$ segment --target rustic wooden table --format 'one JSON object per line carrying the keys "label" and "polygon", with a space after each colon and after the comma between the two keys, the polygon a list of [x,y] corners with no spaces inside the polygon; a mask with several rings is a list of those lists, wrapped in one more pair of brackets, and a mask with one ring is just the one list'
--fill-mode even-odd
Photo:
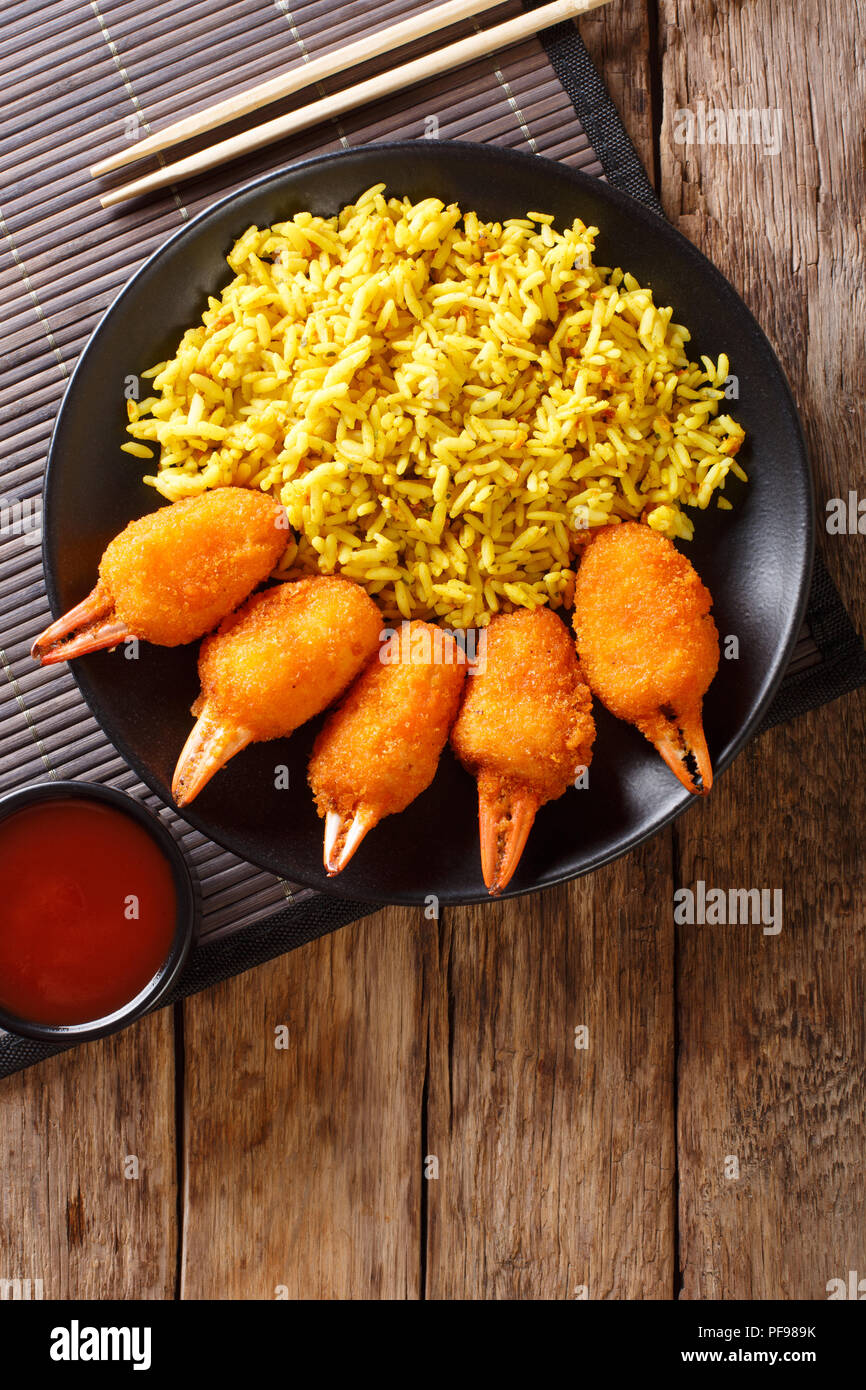
{"label": "rustic wooden table", "polygon": [[[389,910],[102,1041],[0,1083],[0,1277],[42,1278],[45,1297],[148,1298],[825,1298],[827,1280],[866,1270],[863,1176],[864,1017],[863,780],[858,774],[866,705],[863,691],[755,740],[706,801],[630,857],[568,888],[515,902],[444,913],[437,923],[412,910]],[[580,26],[673,221],[729,275],[769,334],[793,382],[813,453],[818,501],[865,491],[863,202],[864,12],[841,0],[617,0]],[[673,891],[701,880],[717,886],[783,888],[784,929],[773,937],[754,927],[674,926]],[[678,143],[677,110],[778,111],[779,148]],[[864,536],[821,536],[825,558],[862,631]]]}

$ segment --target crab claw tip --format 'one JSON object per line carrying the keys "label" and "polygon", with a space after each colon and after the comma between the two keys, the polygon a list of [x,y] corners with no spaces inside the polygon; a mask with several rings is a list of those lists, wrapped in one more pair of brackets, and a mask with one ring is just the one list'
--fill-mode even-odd
{"label": "crab claw tip", "polygon": [[513,877],[523,852],[538,809],[538,799],[525,789],[513,790],[502,785],[494,792],[485,787],[479,787],[479,828],[483,879],[490,895],[494,896],[503,891]]}
{"label": "crab claw tip", "polygon": [[[669,768],[688,791],[695,795],[705,795],[711,790],[713,783],[713,769],[702,724],[701,714],[699,710],[667,719],[662,716],[642,730],[652,743]],[[697,773],[697,779],[689,764],[689,759],[693,760]]]}
{"label": "crab claw tip", "polygon": [[115,615],[113,601],[107,592],[97,585],[86,598],[48,626],[33,642],[30,653],[33,660],[44,666],[54,664],[108,647],[113,647],[130,634],[128,626]]}
{"label": "crab claw tip", "polygon": [[324,864],[329,877],[333,877],[345,868],[368,832],[376,823],[377,819],[372,812],[359,810],[346,814],[331,810],[326,813],[324,843]]}
{"label": "crab claw tip", "polygon": [[179,808],[188,805],[221,767],[252,741],[252,732],[221,719],[205,708],[197,720],[179,757],[172,780],[172,795]]}

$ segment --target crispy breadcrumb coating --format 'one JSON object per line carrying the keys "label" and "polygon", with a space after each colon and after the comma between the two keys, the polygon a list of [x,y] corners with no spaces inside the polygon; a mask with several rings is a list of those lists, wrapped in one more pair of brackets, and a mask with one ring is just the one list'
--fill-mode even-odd
{"label": "crispy breadcrumb coating", "polygon": [[548,607],[495,616],[486,631],[486,668],[468,678],[465,699],[451,736],[452,747],[463,764],[486,784],[503,783],[530,790],[539,806],[562,795],[574,781],[579,767],[589,767],[595,734],[590,692],[582,676],[571,637],[561,619]]}
{"label": "crispy breadcrumb coating", "polygon": [[249,730],[255,742],[288,735],[339,697],[377,648],[383,618],[375,604],[359,585],[343,578],[322,576],[280,585],[252,598],[202,643],[199,664],[202,691],[191,712],[198,714],[206,704],[211,715]]}
{"label": "crispy breadcrumb coating", "polygon": [[338,708],[330,714],[315,743],[309,767],[309,779],[321,817],[334,810],[346,817],[359,810],[378,819],[404,810],[432,781],[459,704],[466,669],[465,658],[450,634],[427,623],[415,620],[399,631],[373,656]]}
{"label": "crispy breadcrumb coating", "polygon": [[[707,791],[712,784],[712,770],[701,721],[702,699],[715,675],[719,659],[718,631],[710,613],[712,598],[689,561],[669,540],[641,523],[624,523],[599,530],[585,550],[576,577],[573,618],[578,654],[592,690],[614,715],[633,724],[652,742],[684,785],[693,792]],[[688,759],[696,763],[701,782],[697,781]]]}
{"label": "crispy breadcrumb coating", "polygon": [[640,523],[625,523],[601,530],[584,553],[576,578],[573,620],[579,656],[593,691],[617,717],[633,722],[652,717],[661,707],[681,708],[703,697],[717,670],[719,656],[718,633],[710,612],[712,597],[689,562],[668,539]]}
{"label": "crispy breadcrumb coating", "polygon": [[285,514],[272,497],[240,487],[225,487],[177,502],[131,522],[106,548],[99,567],[99,587],[112,597],[116,617],[136,636],[159,645],[174,646],[191,642],[212,629],[270,574],[286,548],[289,536]]}

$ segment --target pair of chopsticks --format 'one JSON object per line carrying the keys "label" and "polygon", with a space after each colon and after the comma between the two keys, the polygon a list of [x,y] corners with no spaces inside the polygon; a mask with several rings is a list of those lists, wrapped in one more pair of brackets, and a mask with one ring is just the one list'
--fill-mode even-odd
{"label": "pair of chopsticks", "polygon": [[[601,7],[609,0],[555,0],[537,9],[453,43],[441,49],[283,115],[167,165],[161,158],[159,170],[108,191],[100,199],[105,208],[188,178],[313,125],[511,45],[556,24]],[[95,164],[90,171],[94,178],[112,172],[149,155],[155,154],[277,101],[339,72],[345,71],[501,4],[503,0],[446,0],[446,2],[317,58],[299,64],[273,78],[226,99],[201,112],[182,119]]]}

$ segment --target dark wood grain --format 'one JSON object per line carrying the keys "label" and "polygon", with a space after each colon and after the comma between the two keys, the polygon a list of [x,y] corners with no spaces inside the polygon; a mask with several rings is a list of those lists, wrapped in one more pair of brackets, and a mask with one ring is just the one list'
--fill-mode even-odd
{"label": "dark wood grain", "polygon": [[671,876],[665,836],[585,881],[519,901],[448,912],[432,973],[439,983],[431,996],[431,1066],[427,1152],[438,1159],[439,1179],[428,1183],[427,1297],[480,1299],[671,1298],[674,1286],[673,935],[669,910]]}
{"label": "dark wood grain", "polygon": [[177,1248],[175,1145],[174,1130],[175,1088],[171,1009],[138,1023],[116,1037],[81,1047],[0,1082],[0,1279],[31,1280],[31,1298],[170,1299],[175,1292]]}
{"label": "dark wood grain", "polygon": [[626,130],[653,182],[657,176],[655,146],[658,96],[655,81],[658,59],[654,20],[656,0],[622,0],[594,11],[580,20],[578,26],[582,38],[613,99]]}
{"label": "dark wood grain", "polygon": [[[680,883],[783,889],[784,917],[780,934],[765,936],[761,926],[682,926],[678,932],[679,1170],[682,1291],[686,1298],[825,1298],[827,1280],[864,1267],[863,1102],[866,1080],[863,1001],[866,949],[863,897],[866,794],[857,770],[863,755],[866,702],[862,691],[754,741],[703,803],[677,826]],[[731,0],[662,0],[660,37],[664,47],[663,198],[667,212],[736,284],[768,333],[795,388],[815,466],[820,518],[826,499],[864,488],[863,354],[856,323],[863,318],[863,206],[864,22],[862,10],[838,0],[792,6],[781,0],[744,5]],[[780,112],[781,143],[777,155],[755,146],[677,143],[674,112],[704,101],[708,110],[766,108]],[[853,613],[863,622],[864,536],[820,536],[818,541]],[[728,1156],[738,1159],[740,1178],[724,1175]]]}
{"label": "dark wood grain", "polygon": [[185,1208],[182,1292],[184,1298],[418,1298],[420,1277],[421,1141],[427,1020],[422,978],[421,932],[418,914],[389,909],[193,998],[185,1004],[184,1050],[187,1076],[184,1133]]}
{"label": "dark wood grain", "polygon": [[679,831],[681,880],[729,887],[769,887],[783,890],[782,931],[766,936],[761,925],[682,926],[678,939],[679,1115],[679,1180],[683,1296],[689,1298],[825,1298],[827,1281],[862,1267],[866,1232],[862,1199],[866,1038],[864,1034],[864,915],[860,887],[863,881],[862,794],[849,790],[847,766],[852,734],[863,746],[864,699],[858,694],[763,737],[743,754],[705,804],[695,809]]}

